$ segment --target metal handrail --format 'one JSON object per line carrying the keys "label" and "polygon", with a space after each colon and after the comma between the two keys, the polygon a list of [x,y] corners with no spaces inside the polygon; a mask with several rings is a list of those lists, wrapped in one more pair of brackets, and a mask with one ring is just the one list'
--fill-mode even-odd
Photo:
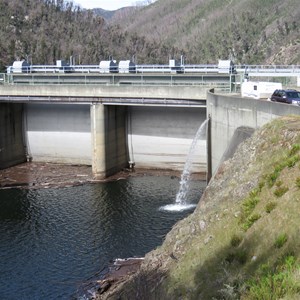
{"label": "metal handrail", "polygon": [[291,73],[300,73],[300,65],[236,65],[235,67],[238,72],[255,72],[259,73],[270,72],[276,73],[280,72]]}

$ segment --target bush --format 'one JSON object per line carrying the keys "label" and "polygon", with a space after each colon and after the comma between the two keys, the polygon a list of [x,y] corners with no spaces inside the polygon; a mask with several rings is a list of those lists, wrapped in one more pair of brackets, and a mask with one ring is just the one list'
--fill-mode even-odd
{"label": "bush", "polygon": [[245,219],[252,213],[259,201],[259,198],[257,197],[248,197],[250,198],[246,198],[246,199],[242,204],[242,219]]}
{"label": "bush", "polygon": [[238,235],[234,234],[231,239],[230,243],[232,247],[238,247],[240,244],[242,240],[242,237]]}
{"label": "bush", "polygon": [[300,177],[298,177],[297,179],[296,177],[296,182],[295,182],[297,187],[300,188]]}
{"label": "bush", "polygon": [[267,203],[267,204],[265,208],[265,210],[268,214],[269,213],[278,205],[274,202],[271,202]]}
{"label": "bush", "polygon": [[284,195],[289,189],[288,187],[284,186],[279,186],[279,188],[278,186],[274,192],[274,194],[276,197],[280,197]]}
{"label": "bush", "polygon": [[280,234],[276,239],[274,245],[277,248],[281,248],[287,241],[288,237],[286,233],[282,233],[284,234]]}
{"label": "bush", "polygon": [[259,214],[254,214],[252,215],[246,219],[246,220],[242,225],[242,227],[245,231],[249,229],[255,222],[261,218],[261,215]]}

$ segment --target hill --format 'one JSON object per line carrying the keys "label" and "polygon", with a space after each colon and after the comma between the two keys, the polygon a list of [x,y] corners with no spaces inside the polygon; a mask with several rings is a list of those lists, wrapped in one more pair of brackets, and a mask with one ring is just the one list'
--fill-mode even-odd
{"label": "hill", "polygon": [[118,22],[124,30],[157,42],[166,44],[170,49],[169,54],[173,55],[171,47],[180,48],[185,55],[187,63],[215,63],[219,59],[231,59],[240,64],[300,64],[300,41],[299,36],[300,26],[300,7],[298,1],[292,0],[283,1],[279,0],[176,0],[169,1],[160,0],[134,13],[130,17],[120,18]]}
{"label": "hill", "polygon": [[48,0],[28,0],[24,1],[12,0],[2,0],[0,3],[0,24],[1,28],[0,35],[0,71],[4,71],[6,67],[12,64],[16,60],[26,59],[34,64],[55,64],[58,59],[69,60],[72,55],[77,64],[97,64],[102,60],[106,60],[112,57],[118,60],[130,59],[134,54],[138,52],[143,60],[152,63],[159,62],[160,58],[167,55],[167,48],[159,44],[154,41],[150,42],[143,37],[139,37],[135,34],[131,34],[121,31],[120,27],[113,25],[107,24],[103,18],[95,15],[91,10],[83,10],[78,6],[74,5],[72,1],[68,2],[63,0],[56,1]]}
{"label": "hill", "polygon": [[125,7],[115,10],[111,11],[109,10],[105,10],[100,8],[96,8],[92,9],[92,10],[94,14],[103,18],[108,22],[112,20],[112,19],[117,20],[121,19],[122,18],[126,18],[127,16],[132,14],[138,7],[134,6],[130,6],[132,7]]}
{"label": "hill", "polygon": [[193,214],[176,224],[166,237],[162,246],[146,255],[139,271],[117,286],[115,290],[111,288],[105,296],[99,296],[99,299],[247,299],[300,299],[300,242],[299,238],[300,182],[300,116],[287,116],[273,120],[255,132],[253,136],[240,145],[233,158],[224,162],[208,186]]}
{"label": "hill", "polygon": [[106,20],[110,20],[116,12],[116,10],[112,11],[107,10],[100,8],[96,8],[92,9],[92,10],[95,15],[96,15],[101,17]]}
{"label": "hill", "polygon": [[103,11],[83,10],[71,1],[33,0],[20,1],[16,0],[1,0],[0,5],[0,71],[4,71],[6,66],[11,65],[14,60],[25,59],[34,64],[53,64],[60,59],[69,60],[72,56],[78,64],[97,64],[102,60],[112,59],[121,60],[135,58],[138,64],[167,64],[169,58],[184,55],[186,63],[215,63],[220,59],[231,59],[237,64],[300,64],[300,41],[299,37],[300,7],[296,0],[225,0],[156,0],[147,0],[136,6],[122,9],[110,13]]}

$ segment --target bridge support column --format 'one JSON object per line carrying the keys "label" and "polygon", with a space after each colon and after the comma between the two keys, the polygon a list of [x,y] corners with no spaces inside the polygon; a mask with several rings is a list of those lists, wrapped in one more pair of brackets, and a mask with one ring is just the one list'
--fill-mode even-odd
{"label": "bridge support column", "polygon": [[104,105],[100,104],[91,104],[91,124],[92,146],[92,170],[95,177],[99,179],[102,179],[106,177],[106,164],[105,141],[105,109]]}
{"label": "bridge support column", "polygon": [[102,179],[114,174],[128,166],[128,156],[126,130],[126,107],[120,106],[106,106],[102,104],[91,104],[91,122],[92,144],[92,168],[95,179]]}

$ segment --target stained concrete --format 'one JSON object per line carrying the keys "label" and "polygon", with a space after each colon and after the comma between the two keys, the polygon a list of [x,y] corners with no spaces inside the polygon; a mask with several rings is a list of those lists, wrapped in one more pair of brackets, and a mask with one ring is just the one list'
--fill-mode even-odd
{"label": "stained concrete", "polygon": [[0,170],[22,162],[26,161],[26,148],[24,143],[23,126],[23,104],[17,104],[1,103],[0,106]]}

